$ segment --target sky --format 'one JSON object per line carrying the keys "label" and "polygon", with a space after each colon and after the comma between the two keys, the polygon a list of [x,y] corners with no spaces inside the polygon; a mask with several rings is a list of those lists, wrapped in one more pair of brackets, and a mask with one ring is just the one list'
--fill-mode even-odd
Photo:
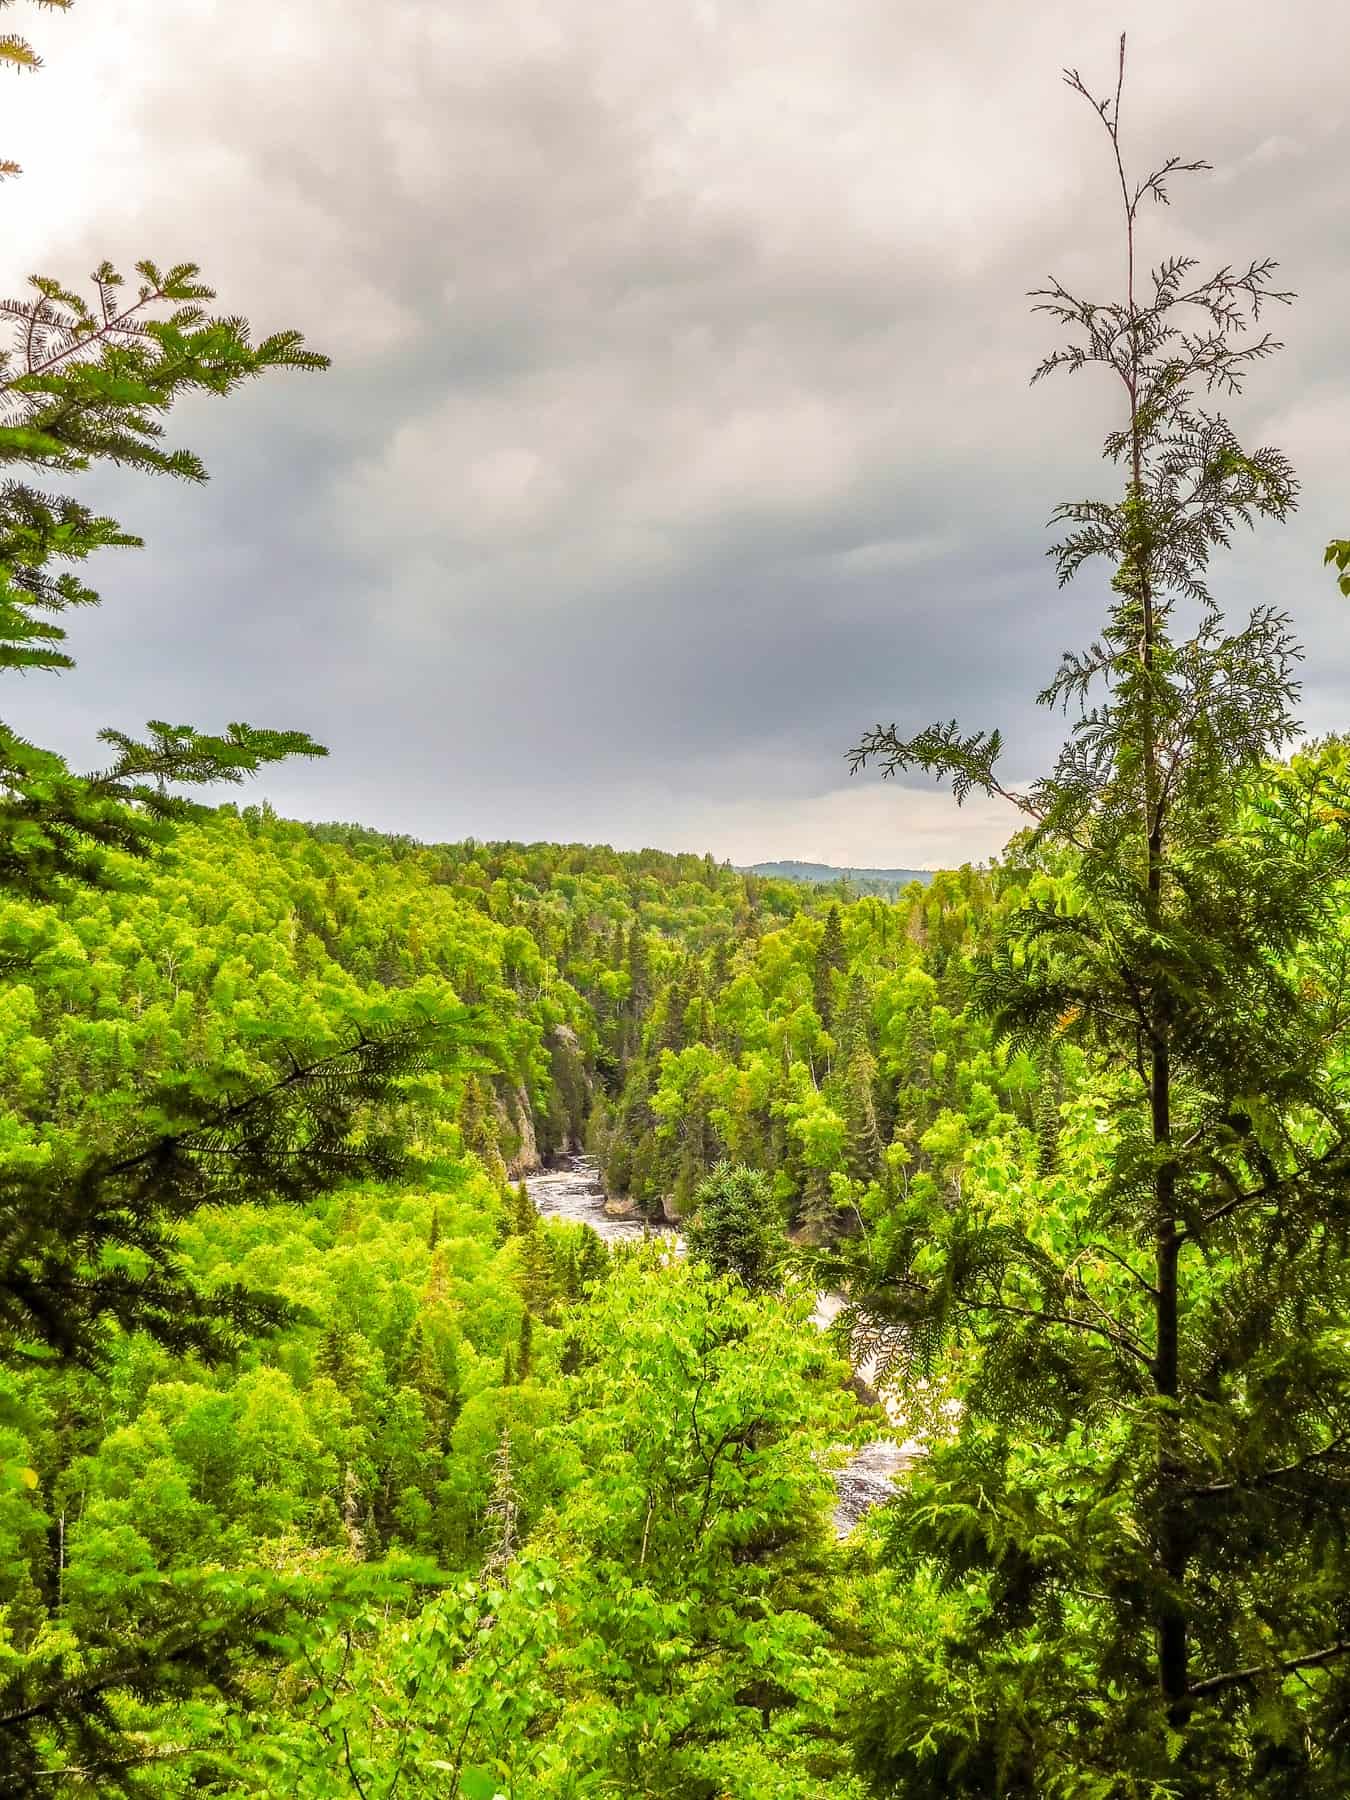
{"label": "sky", "polygon": [[103,609],[73,622],[74,674],[31,678],[5,704],[10,722],[88,764],[98,727],[153,718],[302,727],[331,747],[328,760],[270,771],[256,791],[292,817],[350,819],[423,837],[583,841],[860,865],[937,866],[995,855],[1016,823],[1001,806],[847,773],[847,750],[870,724],[1000,726],[1011,780],[1043,771],[1064,727],[1032,702],[1063,650],[1093,636],[1105,589],[1093,575],[1056,590],[1045,520],[1061,499],[1115,492],[1099,443],[1117,417],[1104,377],[1028,386],[1054,331],[1025,298],[1050,272],[1106,299],[1121,288],[1118,203],[1102,127],[1060,80],[1066,63],[1105,93],[1126,27],[1125,148],[1139,172],[1174,152],[1213,163],[1145,221],[1145,258],[1180,250],[1215,265],[1274,254],[1300,301],[1278,324],[1287,347],[1228,411],[1247,440],[1285,448],[1304,482],[1298,519],[1244,540],[1214,571],[1225,605],[1284,604],[1307,648],[1303,716],[1312,731],[1347,725],[1350,624],[1320,549],[1349,530],[1350,10],[1332,0],[1208,1],[667,0],[616,8],[610,0],[174,0],[85,0],[57,15],[19,2],[5,23],[32,38],[48,66],[0,80],[0,151],[26,170],[0,190],[0,292],[17,293],[32,270],[74,279],[103,259],[191,260],[257,331],[297,326],[335,365],[178,408],[169,434],[206,458],[208,486],[98,475],[87,492],[147,540],[98,567]]}

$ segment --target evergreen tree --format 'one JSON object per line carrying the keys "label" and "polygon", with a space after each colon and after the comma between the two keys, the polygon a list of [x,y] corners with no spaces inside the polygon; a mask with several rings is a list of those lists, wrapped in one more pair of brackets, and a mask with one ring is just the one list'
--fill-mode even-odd
{"label": "evergreen tree", "polygon": [[830,906],[814,963],[813,980],[814,1006],[826,1031],[832,1031],[834,1019],[834,996],[833,979],[846,967],[846,957],[839,906],[836,902]]}
{"label": "evergreen tree", "polygon": [[526,1182],[521,1180],[514,1190],[511,1217],[511,1234],[523,1236],[537,1232],[539,1221],[539,1215],[529,1192]]}
{"label": "evergreen tree", "polygon": [[1060,1111],[1064,1097],[1063,1068],[1058,1043],[1051,1042],[1043,1051],[1040,1061],[1040,1077],[1036,1114],[1038,1145],[1037,1171],[1043,1178],[1055,1174],[1059,1169]]}
{"label": "evergreen tree", "polygon": [[341,1393],[349,1390],[352,1371],[352,1361],[349,1329],[335,1317],[324,1328],[315,1350],[313,1366],[316,1374],[331,1379]]}
{"label": "evergreen tree", "polygon": [[[211,316],[205,307],[215,296],[190,263],[163,271],[149,261],[139,263],[136,299],[123,301],[123,278],[107,263],[93,273],[94,303],[49,277],[33,277],[31,299],[9,301],[10,345],[0,351],[0,467],[12,472],[0,488],[0,667],[61,672],[73,666],[58,617],[71,608],[96,604],[99,596],[69,568],[101,549],[140,543],[114,520],[25,480],[19,470],[34,470],[44,481],[107,461],[200,482],[206,471],[192,452],[162,447],[160,417],[192,391],[222,394],[272,369],[318,370],[327,360],[305,348],[298,332],[278,332],[254,346],[245,322]],[[180,784],[237,783],[266,764],[292,756],[325,754],[305,733],[231,725],[220,735],[151,720],[140,740],[112,727],[99,734],[113,753],[107,769],[85,776],[74,774],[54,751],[34,746],[0,723],[0,887],[32,897],[56,896],[68,884],[112,881],[111,850],[143,858],[164,842],[173,822],[193,815],[195,805],[175,791]]]}
{"label": "evergreen tree", "polygon": [[640,921],[635,919],[628,938],[626,961],[628,984],[622,1052],[625,1060],[636,1053],[641,1041],[641,1027],[651,1006],[653,996],[652,975],[649,951]]}
{"label": "evergreen tree", "polygon": [[872,1050],[871,998],[866,979],[860,969],[854,969],[849,975],[839,1033],[840,1052],[847,1059],[860,1049]]}
{"label": "evergreen tree", "polygon": [[863,1040],[850,1056],[843,1078],[842,1109],[848,1129],[848,1163],[850,1176],[859,1181],[869,1181],[879,1172],[885,1141],[878,1118],[876,1102],[877,1068],[876,1060]]}
{"label": "evergreen tree", "polygon": [[1279,451],[1247,451],[1203,396],[1240,390],[1246,372],[1277,347],[1259,320],[1278,293],[1269,260],[1199,275],[1191,257],[1168,257],[1144,277],[1137,244],[1141,207],[1196,164],[1172,159],[1136,185],[1125,170],[1119,81],[1111,98],[1091,102],[1106,131],[1122,202],[1128,281],[1122,300],[1093,303],[1053,282],[1039,302],[1071,335],[1037,372],[1104,368],[1123,403],[1105,455],[1125,470],[1122,496],[1061,507],[1060,579],[1101,555],[1115,568],[1105,629],[1085,653],[1069,653],[1042,699],[1080,709],[1053,773],[1019,793],[998,774],[999,735],[938,724],[910,739],[879,726],[854,757],[950,776],[959,800],[975,789],[1013,801],[1060,875],[1011,920],[976,981],[979,1003],[1015,1047],[1075,1038],[1100,1059],[1115,1112],[1109,1137],[1081,1152],[1101,1172],[1048,1228],[1029,1225],[1027,1200],[965,1197],[947,1217],[910,1213],[860,1253],[856,1322],[898,1368],[920,1370],[954,1337],[982,1348],[957,1443],[935,1454],[897,1510],[892,1541],[907,1565],[978,1597],[936,1652],[902,1671],[864,1728],[865,1763],[888,1792],[953,1794],[1341,1795],[1350,1781],[1350,1401],[1343,1324],[1350,1298],[1350,1107],[1341,1076],[1348,990],[1337,915],[1350,877],[1350,790],[1336,761],[1306,755],[1276,776],[1270,761],[1294,737],[1295,648],[1285,615],[1267,606],[1230,630],[1207,587],[1207,561],[1239,525],[1287,516],[1297,490]]}
{"label": "evergreen tree", "polygon": [[688,1253],[720,1275],[734,1274],[752,1292],[773,1288],[783,1253],[782,1216],[763,1172],[722,1162],[694,1192],[694,1214],[686,1228]]}
{"label": "evergreen tree", "polygon": [[691,977],[687,974],[681,974],[671,981],[666,990],[665,999],[665,1010],[659,1042],[660,1048],[677,1052],[686,1046],[685,1013],[693,998]]}
{"label": "evergreen tree", "polygon": [[492,1170],[500,1161],[495,1126],[495,1117],[491,1089],[474,1074],[470,1074],[465,1082],[460,1108],[460,1124],[465,1147],[480,1158]]}

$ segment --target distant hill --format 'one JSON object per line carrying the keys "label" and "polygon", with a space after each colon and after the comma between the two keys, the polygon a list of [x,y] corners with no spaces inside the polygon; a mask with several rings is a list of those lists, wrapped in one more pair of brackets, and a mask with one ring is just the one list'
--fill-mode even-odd
{"label": "distant hill", "polygon": [[895,894],[914,881],[925,884],[932,880],[933,871],[906,869],[844,868],[810,862],[786,860],[752,865],[740,872],[828,886],[845,880],[858,891]]}

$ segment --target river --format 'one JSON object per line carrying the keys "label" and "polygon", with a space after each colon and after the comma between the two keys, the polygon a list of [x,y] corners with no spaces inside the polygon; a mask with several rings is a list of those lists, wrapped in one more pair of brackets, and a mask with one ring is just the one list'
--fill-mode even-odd
{"label": "river", "polygon": [[[594,1159],[573,1154],[556,1159],[554,1165],[526,1178],[527,1189],[539,1215],[589,1225],[606,1243],[640,1240],[648,1236],[662,1236],[680,1246],[681,1241],[671,1228],[650,1226],[638,1219],[613,1216],[605,1210],[605,1197]],[[840,1538],[847,1536],[863,1515],[891,1495],[897,1475],[913,1461],[919,1447],[887,1438],[864,1444],[835,1475],[838,1498],[834,1512],[835,1529]],[[822,1294],[814,1316],[818,1328],[826,1329],[841,1308],[839,1295]]]}

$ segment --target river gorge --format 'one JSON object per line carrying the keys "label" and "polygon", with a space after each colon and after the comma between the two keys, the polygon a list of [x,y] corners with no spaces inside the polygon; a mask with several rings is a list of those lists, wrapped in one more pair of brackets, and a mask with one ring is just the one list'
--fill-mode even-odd
{"label": "river gorge", "polygon": [[[607,1209],[606,1198],[594,1158],[581,1155],[564,1155],[526,1178],[527,1191],[541,1217],[585,1224],[607,1243],[640,1241],[647,1237],[665,1237],[679,1251],[683,1242],[671,1227],[650,1225],[642,1219],[619,1215]],[[835,1474],[837,1493],[834,1520],[838,1536],[845,1537],[868,1511],[887,1500],[899,1475],[919,1452],[917,1444],[886,1437],[863,1444]],[[821,1294],[813,1319],[819,1329],[828,1329],[843,1304],[838,1294]],[[868,1370],[859,1371],[866,1380]]]}

